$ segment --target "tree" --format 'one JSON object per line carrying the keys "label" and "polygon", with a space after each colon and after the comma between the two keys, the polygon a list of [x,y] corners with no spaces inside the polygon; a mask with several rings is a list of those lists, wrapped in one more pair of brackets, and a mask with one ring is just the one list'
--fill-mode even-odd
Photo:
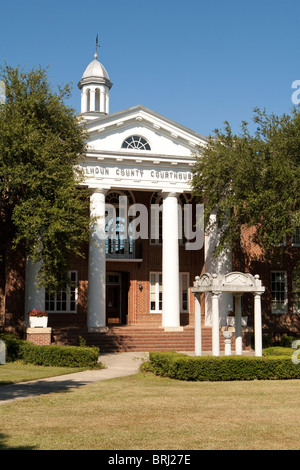
{"label": "tree", "polygon": [[81,187],[82,175],[77,165],[85,152],[85,130],[76,116],[73,109],[67,106],[64,101],[70,96],[70,85],[59,87],[58,92],[53,91],[48,79],[46,70],[39,67],[27,72],[20,67],[14,68],[6,65],[0,69],[0,78],[4,82],[6,98],[0,105],[0,207],[2,262],[4,262],[4,247],[11,242],[14,249],[24,249],[27,256],[34,262],[43,261],[39,276],[39,284],[53,290],[64,284],[67,280],[68,263],[71,255],[82,255],[81,251],[82,243],[88,239],[90,222],[86,190]]}
{"label": "tree", "polygon": [[[248,123],[242,122],[240,135],[235,135],[227,121],[223,131],[215,130],[215,136],[210,136],[207,146],[199,151],[193,173],[193,192],[197,199],[205,205],[204,214],[206,231],[211,231],[216,225],[221,234],[216,253],[220,253],[224,248],[233,247],[239,241],[242,227],[253,227],[253,241],[263,249],[266,256],[270,259],[275,256],[285,237],[291,238],[300,224],[300,193],[299,189],[300,171],[300,109],[293,108],[291,115],[275,116],[255,108],[254,115],[255,130],[251,134]],[[215,222],[210,219],[210,214],[215,214]]]}

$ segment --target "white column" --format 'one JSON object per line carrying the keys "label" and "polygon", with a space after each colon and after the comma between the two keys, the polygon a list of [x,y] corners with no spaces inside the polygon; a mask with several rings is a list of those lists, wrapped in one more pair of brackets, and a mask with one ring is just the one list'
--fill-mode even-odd
{"label": "white column", "polygon": [[95,89],[91,89],[90,92],[90,109],[88,110],[92,111],[95,111]]}
{"label": "white column", "polygon": [[41,310],[45,310],[45,287],[38,289],[36,283],[36,278],[39,272],[41,267],[41,263],[34,263],[29,259],[26,260],[25,283],[25,323],[29,324],[28,312],[33,309]]}
{"label": "white column", "polygon": [[202,354],[202,341],[201,320],[201,302],[200,293],[196,293],[194,297],[195,297],[195,321],[194,319],[195,325],[195,356],[201,356]]}
{"label": "white column", "polygon": [[105,92],[102,88],[100,91],[100,112],[105,113],[106,111],[106,99]]}
{"label": "white column", "polygon": [[83,113],[87,112],[87,91],[85,90],[83,90],[81,94],[81,113]]}
{"label": "white column", "polygon": [[235,294],[235,343],[236,355],[242,355],[242,331],[241,312],[241,295],[243,294]]}
{"label": "white column", "polygon": [[212,354],[215,356],[219,356],[220,349],[219,344],[219,301],[220,293],[218,292],[212,292],[212,296],[211,294],[212,300]]}
{"label": "white column", "polygon": [[255,346],[255,356],[262,356],[262,329],[261,308],[261,293],[254,292],[254,324]]}
{"label": "white column", "polygon": [[178,202],[176,193],[168,193],[164,195],[163,206],[163,245],[162,249],[163,255],[162,266],[163,288],[163,302],[162,325],[165,328],[175,328],[180,329],[180,314],[179,291],[179,255],[178,232],[178,226],[179,222],[178,215]]}
{"label": "white column", "polygon": [[108,114],[109,114],[109,93],[107,90],[105,98],[106,102],[106,106],[105,113]]}
{"label": "white column", "polygon": [[92,194],[90,198],[90,211],[92,217],[97,217],[97,221],[91,228],[91,232],[89,248],[88,275],[88,312],[87,325],[89,330],[96,331],[106,326],[106,305],[105,301],[106,295],[106,265],[105,242],[105,191],[101,189],[96,189]]}

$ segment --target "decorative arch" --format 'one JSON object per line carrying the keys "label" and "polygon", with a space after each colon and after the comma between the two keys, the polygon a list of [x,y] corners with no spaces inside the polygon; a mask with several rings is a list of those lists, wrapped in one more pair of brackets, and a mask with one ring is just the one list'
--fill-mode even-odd
{"label": "decorative arch", "polygon": [[126,149],[145,150],[151,150],[151,147],[149,143],[144,137],[137,135],[133,135],[128,137],[123,141],[122,146],[121,148]]}
{"label": "decorative arch", "polygon": [[135,199],[132,192],[128,190],[110,190],[107,194],[105,199],[106,203],[110,204],[115,205],[115,206],[119,204],[119,197],[122,196],[126,196],[128,199],[129,206],[133,205],[135,203]]}

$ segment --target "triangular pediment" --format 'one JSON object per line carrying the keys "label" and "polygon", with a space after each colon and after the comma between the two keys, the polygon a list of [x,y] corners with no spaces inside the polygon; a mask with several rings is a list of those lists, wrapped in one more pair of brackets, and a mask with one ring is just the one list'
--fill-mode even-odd
{"label": "triangular pediment", "polygon": [[[197,152],[198,148],[204,145],[207,141],[205,137],[141,105],[139,105],[116,113],[100,116],[96,116],[92,119],[86,120],[86,126],[89,136],[88,145],[91,150],[100,151],[108,151],[126,153],[122,146],[123,141],[131,135],[140,135],[148,141],[151,149],[148,153],[156,155],[164,155],[188,157]],[[145,152],[137,151],[135,153],[145,156]],[[131,155],[134,152],[130,150]]]}

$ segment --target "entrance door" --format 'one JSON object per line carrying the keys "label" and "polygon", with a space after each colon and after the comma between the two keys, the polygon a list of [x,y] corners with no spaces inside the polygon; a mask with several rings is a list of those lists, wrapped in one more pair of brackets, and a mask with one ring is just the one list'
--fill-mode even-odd
{"label": "entrance door", "polygon": [[106,310],[107,324],[121,324],[121,279],[120,274],[116,273],[107,273],[106,286]]}

